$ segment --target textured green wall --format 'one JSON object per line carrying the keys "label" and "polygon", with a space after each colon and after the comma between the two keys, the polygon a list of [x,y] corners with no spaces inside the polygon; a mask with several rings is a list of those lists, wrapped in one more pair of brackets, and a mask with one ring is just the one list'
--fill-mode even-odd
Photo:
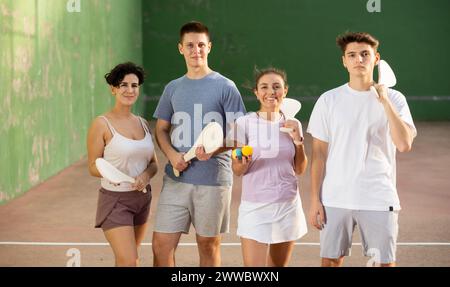
{"label": "textured green wall", "polygon": [[344,83],[348,76],[341,63],[340,53],[335,44],[335,37],[347,30],[371,32],[381,41],[380,52],[393,68],[398,78],[397,88],[406,95],[415,120],[450,120],[450,82],[448,78],[450,59],[450,23],[449,19],[450,1],[446,0],[425,1],[421,0],[381,0],[381,13],[369,13],[366,8],[367,0],[343,0],[339,1],[325,0],[243,0],[212,1],[143,0],[143,11],[144,61],[146,69],[152,72],[146,87],[148,104],[146,112],[151,115],[166,83],[185,73],[184,60],[177,52],[178,30],[183,23],[195,19],[203,22],[209,26],[212,33],[213,49],[210,55],[210,66],[235,81],[246,100],[247,107],[251,110],[257,107],[254,96],[245,86],[252,82],[252,73],[254,66],[263,67],[272,65],[285,69],[288,73],[290,88],[289,96],[300,99],[304,106],[298,117],[303,120],[308,118],[314,102],[321,93]]}
{"label": "textured green wall", "polygon": [[253,68],[273,65],[284,69],[288,72],[290,87],[289,96],[300,99],[304,105],[299,119],[307,120],[315,100],[321,93],[346,81],[346,71],[341,67],[340,54],[334,43],[336,35],[346,30],[365,30],[377,36],[381,42],[380,52],[395,70],[398,78],[397,88],[407,96],[415,120],[450,120],[450,82],[447,78],[450,61],[450,23],[448,19],[450,4],[449,0],[380,0],[382,12],[378,13],[367,13],[366,0],[243,0],[80,0],[81,12],[69,13],[66,8],[67,0],[0,0],[0,203],[13,198],[61,170],[85,155],[85,137],[91,119],[111,107],[113,102],[102,76],[115,64],[128,60],[144,63],[148,76],[144,89],[145,102],[141,97],[135,111],[151,116],[164,87],[169,81],[182,75],[185,71],[184,60],[177,52],[178,30],[183,23],[195,19],[205,22],[212,30],[213,50],[210,56],[211,67],[234,80],[244,97],[249,110],[255,109],[257,104],[251,91],[244,87],[251,85]]}
{"label": "textured green wall", "polygon": [[113,100],[102,76],[117,63],[127,60],[142,63],[142,47],[141,0],[80,0],[81,12],[69,13],[66,8],[67,0],[0,0],[0,124],[0,203],[15,197],[66,167],[86,154],[85,140],[88,127],[92,118],[112,107]]}

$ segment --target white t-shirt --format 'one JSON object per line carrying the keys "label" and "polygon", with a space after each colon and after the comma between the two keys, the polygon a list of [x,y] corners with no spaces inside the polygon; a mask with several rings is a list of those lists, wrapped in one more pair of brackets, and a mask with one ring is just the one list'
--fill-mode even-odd
{"label": "white t-shirt", "polygon": [[[323,205],[325,206],[358,210],[400,210],[400,204],[396,188],[396,163],[395,158],[396,148],[391,138],[387,116],[382,105],[371,91],[357,91],[351,88],[347,83],[321,95],[315,105],[311,115],[307,131],[315,138],[328,143],[328,155],[326,163],[324,180],[322,185],[321,196]],[[416,136],[416,130],[404,95],[394,89],[388,89],[388,97],[402,120],[411,127],[414,136]]]}

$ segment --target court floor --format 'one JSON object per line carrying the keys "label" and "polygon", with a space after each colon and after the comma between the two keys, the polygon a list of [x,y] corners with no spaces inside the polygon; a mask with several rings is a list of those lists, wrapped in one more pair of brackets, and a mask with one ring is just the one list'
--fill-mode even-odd
{"label": "court floor", "polygon": [[[63,266],[80,264],[82,266],[114,266],[113,254],[104,237],[102,231],[93,227],[96,209],[97,194],[99,179],[89,176],[86,165],[86,159],[82,159],[16,199],[0,206],[0,266]],[[418,134],[410,153],[398,154],[397,182],[402,208],[399,219],[399,232],[397,258],[397,266],[450,266],[450,178],[448,170],[450,166],[450,122],[445,122],[417,122]],[[242,266],[242,260],[239,239],[236,235],[237,212],[240,196],[240,178],[235,178],[233,193],[230,233],[223,236],[222,253],[222,266]],[[292,257],[290,266],[319,266],[319,232],[308,225],[309,233],[298,241]],[[150,227],[140,251],[141,265],[152,266],[151,235],[155,211],[162,180],[163,165],[166,161],[158,149],[157,151],[160,161],[160,170],[152,181],[153,197],[150,218]],[[178,266],[198,266],[197,248],[195,242],[195,231],[191,228],[190,234],[182,236],[176,257]],[[358,232],[356,232],[351,256],[346,258],[344,266],[365,266],[370,258],[363,257]],[[306,213],[309,207],[309,190],[310,184],[309,168],[305,175],[299,177],[303,207]],[[307,153],[309,157],[311,138],[307,134],[306,141]]]}

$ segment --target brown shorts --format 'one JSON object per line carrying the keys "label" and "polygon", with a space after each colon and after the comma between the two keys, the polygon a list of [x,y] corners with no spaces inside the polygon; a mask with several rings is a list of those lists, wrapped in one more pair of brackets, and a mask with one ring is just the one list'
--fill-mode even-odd
{"label": "brown shorts", "polygon": [[151,200],[151,188],[149,184],[147,187],[147,194],[139,191],[119,192],[110,191],[103,188],[100,188],[99,192],[95,228],[102,228],[104,231],[115,227],[124,226],[137,226],[146,223],[149,215]]}

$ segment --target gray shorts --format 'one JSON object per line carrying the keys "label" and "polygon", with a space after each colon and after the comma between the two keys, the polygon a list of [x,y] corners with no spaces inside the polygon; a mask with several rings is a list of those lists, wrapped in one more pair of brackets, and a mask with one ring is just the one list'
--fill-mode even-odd
{"label": "gray shorts", "polygon": [[352,243],[352,236],[355,226],[358,225],[360,232],[362,242],[363,252],[365,256],[373,257],[375,262],[384,264],[396,262],[396,244],[398,233],[398,211],[380,211],[354,210],[329,207],[325,207],[326,224],[320,233],[320,257],[336,259],[341,257],[350,255],[350,251]]}
{"label": "gray shorts", "polygon": [[185,183],[175,181],[165,175],[163,179],[163,186],[161,191],[157,208],[154,229],[155,232],[168,233],[176,233],[178,232],[189,233],[190,225],[192,223],[198,235],[206,237],[214,237],[222,233],[230,232],[229,231],[231,192],[231,186],[216,186],[196,185]]}

